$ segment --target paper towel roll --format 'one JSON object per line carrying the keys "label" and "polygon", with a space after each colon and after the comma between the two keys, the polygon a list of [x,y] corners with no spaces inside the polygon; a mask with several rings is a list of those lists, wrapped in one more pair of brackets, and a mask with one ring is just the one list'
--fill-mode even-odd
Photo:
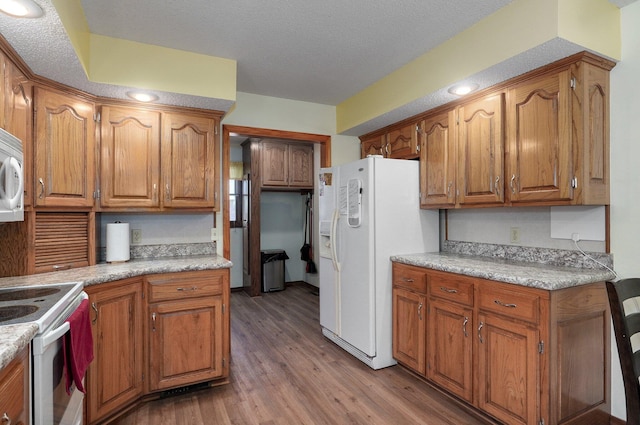
{"label": "paper towel roll", "polygon": [[106,262],[122,262],[130,260],[130,236],[129,223],[123,223],[118,222],[114,223],[108,223],[106,229]]}

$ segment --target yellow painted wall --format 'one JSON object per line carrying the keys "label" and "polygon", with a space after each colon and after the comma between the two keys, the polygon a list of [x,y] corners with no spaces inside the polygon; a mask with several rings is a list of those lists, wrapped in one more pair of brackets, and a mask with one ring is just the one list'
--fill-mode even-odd
{"label": "yellow painted wall", "polygon": [[[619,58],[619,11],[606,0],[516,0],[478,23],[366,88],[337,106],[337,131],[340,133],[453,84],[460,80],[477,73],[554,39],[561,37],[613,58]],[[575,8],[581,10],[577,14]]]}

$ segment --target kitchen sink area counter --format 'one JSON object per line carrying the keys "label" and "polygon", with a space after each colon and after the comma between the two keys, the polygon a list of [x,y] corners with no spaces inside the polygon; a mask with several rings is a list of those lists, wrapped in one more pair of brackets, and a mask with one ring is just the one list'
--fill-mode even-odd
{"label": "kitchen sink area counter", "polygon": [[464,275],[547,290],[557,290],[589,283],[605,281],[615,278],[615,274],[604,268],[598,269],[561,266],[474,255],[452,253],[448,252],[425,253],[392,256],[390,261],[436,270]]}
{"label": "kitchen sink area counter", "polygon": [[[44,286],[70,282],[82,282],[84,287],[116,281],[134,277],[155,274],[178,272],[222,269],[229,268],[233,265],[228,259],[214,255],[200,256],[162,257],[146,259],[133,260],[121,263],[105,263],[87,267],[32,275],[0,278],[0,289],[27,286]],[[27,346],[38,331],[38,326],[33,321],[19,324],[0,325],[0,370],[10,363],[21,350]]]}

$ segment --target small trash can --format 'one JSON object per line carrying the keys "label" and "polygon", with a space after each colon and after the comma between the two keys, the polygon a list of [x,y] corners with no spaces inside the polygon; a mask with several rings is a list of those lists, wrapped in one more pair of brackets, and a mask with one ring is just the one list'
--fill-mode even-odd
{"label": "small trash can", "polygon": [[273,249],[269,250],[261,250],[262,292],[268,292],[284,290],[285,286],[284,278],[285,276],[285,260],[289,259],[285,251],[281,249]]}

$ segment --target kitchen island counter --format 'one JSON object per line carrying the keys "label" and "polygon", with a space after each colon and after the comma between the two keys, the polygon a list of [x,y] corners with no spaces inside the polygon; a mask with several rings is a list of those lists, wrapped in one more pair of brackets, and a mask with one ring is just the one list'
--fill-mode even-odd
{"label": "kitchen island counter", "polygon": [[[42,286],[71,282],[82,282],[85,287],[98,284],[115,281],[132,277],[152,274],[230,268],[233,264],[228,260],[222,257],[208,255],[204,256],[164,257],[151,259],[135,260],[119,263],[107,263],[86,267],[55,272],[13,277],[0,278],[0,288],[41,285]],[[20,324],[4,325],[0,326],[0,370],[9,364],[22,349],[26,347],[39,329],[33,322]]]}
{"label": "kitchen island counter", "polygon": [[392,256],[390,261],[447,272],[542,289],[549,290],[557,290],[590,283],[611,280],[615,278],[615,274],[606,268],[586,268],[561,266],[531,262],[520,261],[476,255],[469,255],[446,252],[433,252]]}

